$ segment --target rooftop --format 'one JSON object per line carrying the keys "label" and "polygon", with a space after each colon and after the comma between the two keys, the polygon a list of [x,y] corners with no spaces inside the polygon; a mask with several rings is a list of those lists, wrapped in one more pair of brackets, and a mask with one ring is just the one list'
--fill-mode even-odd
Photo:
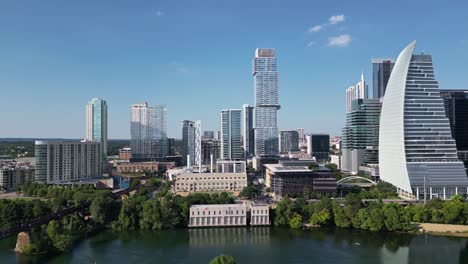
{"label": "rooftop", "polygon": [[280,164],[265,164],[264,166],[269,170],[273,172],[311,172],[311,170],[306,166],[284,166]]}
{"label": "rooftop", "polygon": [[199,205],[191,205],[190,208],[212,208],[221,206],[238,207],[243,207],[247,205],[243,203],[244,204],[219,204]]}

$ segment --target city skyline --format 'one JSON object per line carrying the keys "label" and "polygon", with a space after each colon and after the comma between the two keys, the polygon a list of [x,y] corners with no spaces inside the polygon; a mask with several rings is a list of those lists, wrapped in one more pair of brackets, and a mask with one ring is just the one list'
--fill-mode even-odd
{"label": "city skyline", "polygon": [[[462,12],[468,3],[457,3],[448,7],[441,3],[422,4],[417,2],[406,3],[400,21],[394,21],[393,15],[399,4],[390,3],[355,6],[351,3],[311,3],[299,0],[297,6],[273,1],[267,5],[247,2],[218,4],[212,1],[196,4],[186,2],[186,8],[180,9],[170,3],[143,3],[129,10],[125,3],[109,4],[105,2],[99,4],[83,1],[61,9],[46,3],[40,4],[31,2],[28,11],[20,3],[0,3],[0,27],[7,37],[0,37],[0,55],[4,58],[0,64],[5,77],[0,80],[3,95],[0,101],[0,117],[11,125],[0,133],[0,137],[67,138],[84,138],[83,103],[94,97],[104,98],[109,106],[109,139],[130,138],[128,108],[135,102],[148,101],[166,104],[168,109],[168,137],[181,138],[181,120],[203,120],[205,130],[217,130],[219,123],[217,113],[222,109],[239,108],[244,104],[253,105],[250,60],[255,48],[275,48],[278,54],[278,69],[281,73],[280,90],[282,110],[278,112],[278,128],[282,130],[303,127],[309,132],[339,135],[344,122],[345,89],[354,84],[363,70],[368,85],[372,83],[372,58],[394,58],[407,42],[417,38],[420,48],[417,52],[424,50],[435,55],[436,71],[442,89],[462,89],[468,87],[464,74],[468,43],[468,20]],[[15,98],[20,91],[24,96],[21,110],[17,110]],[[426,26],[406,30],[406,25],[417,20]],[[274,18],[285,13],[292,19],[284,24]],[[267,8],[271,16],[261,15],[255,16],[261,8]],[[447,30],[434,17],[442,19],[452,26]],[[370,17],[354,15],[357,8],[368,13]],[[386,8],[386,12],[372,15],[374,8]],[[267,25],[260,33],[252,24]],[[408,15],[416,8],[426,15]],[[314,104],[307,98],[304,94],[314,95]],[[43,101],[49,101],[49,107],[40,107]],[[327,102],[335,102],[334,107],[328,107]],[[316,115],[325,108],[328,113]],[[203,98],[203,107],[197,107]],[[188,33],[191,42],[185,41]]]}

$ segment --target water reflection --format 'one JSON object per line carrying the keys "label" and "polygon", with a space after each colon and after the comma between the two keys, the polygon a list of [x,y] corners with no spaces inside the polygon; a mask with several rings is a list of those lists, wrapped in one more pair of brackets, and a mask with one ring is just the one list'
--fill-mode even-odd
{"label": "water reflection", "polygon": [[190,247],[196,247],[225,246],[235,246],[258,245],[264,245],[269,244],[270,238],[270,232],[271,228],[267,227],[258,227],[248,228],[242,227],[238,228],[232,227],[234,228],[215,228],[189,229],[189,243]]}

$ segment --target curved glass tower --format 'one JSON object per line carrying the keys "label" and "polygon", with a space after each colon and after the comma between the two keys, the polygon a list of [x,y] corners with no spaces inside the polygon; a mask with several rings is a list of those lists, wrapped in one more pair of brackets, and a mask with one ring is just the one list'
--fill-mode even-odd
{"label": "curved glass tower", "polygon": [[380,120],[379,139],[379,162],[381,179],[396,186],[401,194],[418,199],[429,199],[438,197],[444,199],[450,199],[454,194],[467,194],[468,180],[463,163],[458,159],[455,142],[452,137],[449,122],[445,115],[444,103],[439,94],[438,83],[435,79],[432,61],[432,56],[427,54],[413,55],[416,42],[414,41],[401,52],[396,62],[389,80],[384,98]]}

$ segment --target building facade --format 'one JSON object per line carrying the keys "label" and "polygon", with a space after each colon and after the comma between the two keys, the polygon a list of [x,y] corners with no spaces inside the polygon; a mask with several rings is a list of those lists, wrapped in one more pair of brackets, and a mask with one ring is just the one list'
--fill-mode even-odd
{"label": "building facade", "polygon": [[327,161],[329,157],[330,149],[330,136],[327,134],[311,134],[313,135],[308,135],[306,136],[307,142],[307,153],[313,157],[318,161]]}
{"label": "building facade", "polygon": [[96,141],[101,143],[102,153],[102,159],[104,163],[107,159],[107,140],[108,142],[107,127],[108,120],[107,118],[108,110],[106,101],[99,98],[93,98],[86,106],[86,139],[90,141]]}
{"label": "building facade", "polygon": [[120,162],[116,164],[116,168],[119,173],[138,173],[149,172],[153,173],[166,170],[171,169],[175,167],[175,162],[167,162],[151,161],[149,162]]}
{"label": "building facade", "polygon": [[101,143],[93,141],[72,142],[58,141],[35,141],[35,181],[50,184],[56,184],[93,178],[102,177],[102,166]]}
{"label": "building facade", "polygon": [[254,107],[247,105],[249,104],[244,104],[243,107],[243,117],[242,121],[243,135],[243,142],[244,156],[245,158],[249,158],[253,156],[255,152],[255,141],[254,120],[253,122],[254,116]]}
{"label": "building facade", "polygon": [[440,90],[440,95],[444,101],[446,117],[449,119],[452,136],[455,140],[459,159],[464,162],[466,168],[468,168],[468,90]]}
{"label": "building facade", "polygon": [[203,134],[202,139],[213,139],[215,138],[215,134],[214,131],[203,131]]}
{"label": "building facade", "polygon": [[246,173],[246,162],[244,161],[234,161],[218,160],[216,163],[216,171],[219,173]]}
{"label": "building facade", "polygon": [[255,96],[254,121],[255,155],[259,157],[275,157],[279,155],[277,118],[277,112],[280,108],[278,90],[279,90],[278,79],[278,74],[274,49],[257,49],[253,61],[254,92]]}
{"label": "building facade", "polygon": [[269,225],[271,224],[269,216],[269,207],[267,204],[255,203],[251,203],[250,206],[250,225],[253,226],[264,226]]}
{"label": "building facade", "polygon": [[167,125],[166,115],[167,110],[164,105],[160,105],[152,107],[148,105],[145,101],[144,103],[131,105],[131,139],[132,159],[137,161],[154,160],[161,160],[165,159],[169,152],[168,148]]}
{"label": "building facade", "polygon": [[13,160],[6,161],[0,161],[0,190],[5,191],[10,191],[15,190],[19,187],[26,184],[34,181],[34,166],[28,163],[23,163],[17,162]]}
{"label": "building facade", "polygon": [[174,190],[176,193],[183,192],[228,192],[241,191],[245,187],[247,187],[247,177],[246,173],[187,173],[183,174],[177,175],[174,185]]}
{"label": "building facade", "polygon": [[243,159],[244,153],[242,144],[241,125],[241,120],[242,110],[238,109],[229,109],[221,111],[221,120],[220,118],[221,125],[220,129],[221,133],[221,159],[230,160],[239,160]]}
{"label": "building facade", "polygon": [[[342,170],[356,175],[359,171],[359,167],[363,164],[378,164],[379,123],[381,108],[381,104],[379,99],[358,99],[353,101],[351,111],[346,114],[346,125],[342,131],[342,139],[341,143],[342,157]],[[363,160],[366,156],[366,161]]]}
{"label": "building facade", "polygon": [[132,157],[132,153],[131,148],[125,147],[126,148],[119,149],[119,159],[122,160],[130,160]]}
{"label": "building facade", "polygon": [[280,152],[284,153],[289,152],[299,151],[299,135],[298,131],[294,130],[282,130],[284,131],[280,131],[280,138],[279,136],[280,144],[279,142],[280,148]]}
{"label": "building facade", "polygon": [[293,196],[304,194],[305,190],[322,193],[330,193],[336,191],[336,180],[333,176],[330,170],[324,167],[319,167],[318,169],[312,170],[305,166],[286,166],[280,163],[281,164],[265,164],[266,171],[265,174],[266,175],[265,179],[266,187],[269,187],[276,197],[282,197],[286,195]]}
{"label": "building facade", "polygon": [[380,122],[379,155],[380,179],[396,186],[400,194],[419,199],[431,199],[436,197],[448,200],[456,194],[467,194],[468,180],[463,163],[458,158],[455,142],[452,137],[449,121],[445,114],[444,104],[438,89],[438,83],[434,76],[434,70],[432,62],[432,56],[427,54],[413,55],[416,44],[415,40],[401,52],[396,62],[388,83],[383,102]]}
{"label": "building facade", "polygon": [[188,226],[192,228],[197,227],[215,227],[238,226],[247,226],[247,206],[244,204],[220,204],[218,205],[191,205],[189,215],[189,224]]}
{"label": "building facade", "polygon": [[362,73],[361,75],[361,80],[354,86],[350,86],[346,91],[346,112],[350,112],[352,108],[352,102],[357,99],[367,99],[368,97],[368,86],[364,79],[364,77]]}
{"label": "building facade", "polygon": [[[202,137],[201,126],[201,121],[196,121],[184,120],[182,123],[182,133],[183,155],[184,165],[201,165],[202,161],[202,140],[201,135]],[[189,156],[190,160],[186,160]]]}
{"label": "building facade", "polygon": [[388,59],[377,58],[372,59],[373,79],[373,99],[379,99],[384,96],[387,85],[393,68],[395,63],[393,59],[387,58]]}
{"label": "building facade", "polygon": [[202,164],[205,165],[211,165],[211,156],[213,156],[213,162],[220,158],[220,143],[218,140],[214,139],[203,139],[202,142]]}

